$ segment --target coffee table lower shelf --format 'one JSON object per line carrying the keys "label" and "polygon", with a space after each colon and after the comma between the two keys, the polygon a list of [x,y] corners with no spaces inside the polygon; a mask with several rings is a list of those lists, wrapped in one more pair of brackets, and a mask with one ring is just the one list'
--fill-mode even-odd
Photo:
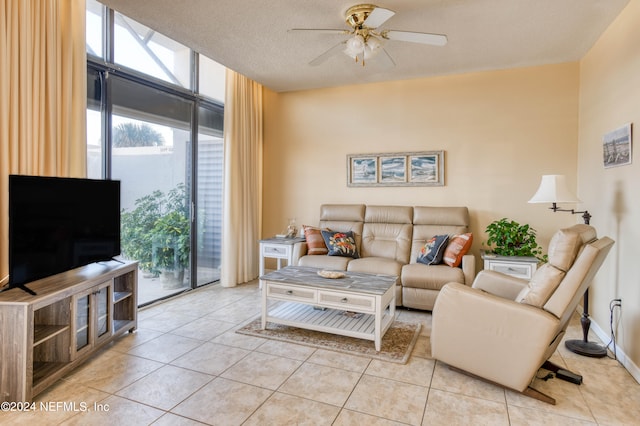
{"label": "coffee table lower shelf", "polygon": [[[376,351],[380,350],[381,342],[376,339],[376,327],[375,314],[358,313],[352,316],[347,314],[342,310],[327,308],[318,310],[311,305],[293,302],[280,302],[277,306],[271,307],[263,321],[307,329],[375,341]],[[393,317],[387,309],[382,315],[380,327],[380,340],[393,322]]]}

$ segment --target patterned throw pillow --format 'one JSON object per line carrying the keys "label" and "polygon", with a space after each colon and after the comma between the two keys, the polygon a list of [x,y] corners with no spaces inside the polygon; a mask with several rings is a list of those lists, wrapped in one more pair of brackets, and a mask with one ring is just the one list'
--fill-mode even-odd
{"label": "patterned throw pillow", "polygon": [[337,256],[357,258],[359,257],[356,244],[355,237],[352,231],[344,232],[335,232],[322,230],[321,232],[328,250],[328,256]]}
{"label": "patterned throw pillow", "polygon": [[303,228],[307,246],[307,254],[312,255],[326,255],[328,252],[328,250],[324,240],[320,229],[315,227],[303,225]]}
{"label": "patterned throw pillow", "polygon": [[429,265],[434,265],[439,264],[442,262],[445,250],[449,239],[449,235],[437,235],[427,241],[420,251],[417,258],[417,262]]}
{"label": "patterned throw pillow", "polygon": [[456,267],[460,265],[462,258],[469,250],[473,241],[473,237],[471,233],[467,233],[463,234],[457,235],[450,239],[444,254],[443,259],[444,263],[452,267]]}

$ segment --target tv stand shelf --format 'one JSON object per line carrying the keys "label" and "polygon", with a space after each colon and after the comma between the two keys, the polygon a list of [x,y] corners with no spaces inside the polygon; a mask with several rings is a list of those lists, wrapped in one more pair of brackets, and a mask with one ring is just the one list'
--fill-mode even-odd
{"label": "tv stand shelf", "polygon": [[137,262],[121,263],[113,261],[92,264],[29,283],[28,287],[37,294],[32,296],[17,287],[0,293],[0,359],[2,363],[2,373],[0,377],[0,401],[21,402],[29,401],[75,367],[89,358],[100,347],[124,333],[134,331],[137,326]]}

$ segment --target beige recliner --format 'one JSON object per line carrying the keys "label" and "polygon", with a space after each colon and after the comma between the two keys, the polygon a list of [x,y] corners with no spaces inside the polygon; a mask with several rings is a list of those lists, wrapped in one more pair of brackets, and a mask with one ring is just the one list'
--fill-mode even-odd
{"label": "beige recliner", "polygon": [[431,339],[432,357],[456,368],[494,383],[555,405],[554,399],[529,387],[541,365],[553,371],[554,366],[547,361],[563,338],[571,316],[614,243],[612,239],[605,237],[597,239],[595,229],[588,225],[575,225],[557,232],[550,242],[548,254],[549,261],[537,270],[530,282],[493,271],[481,271],[471,287],[455,283],[449,283],[441,290],[434,307]]}

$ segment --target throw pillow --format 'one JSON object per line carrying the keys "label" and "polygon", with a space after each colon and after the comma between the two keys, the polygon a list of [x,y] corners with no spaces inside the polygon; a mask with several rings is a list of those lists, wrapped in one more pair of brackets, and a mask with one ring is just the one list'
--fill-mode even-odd
{"label": "throw pillow", "polygon": [[449,235],[436,235],[427,241],[420,251],[417,258],[417,262],[429,265],[434,265],[439,264],[442,262],[445,250],[449,239]]}
{"label": "throw pillow", "polygon": [[467,233],[463,234],[457,235],[450,239],[446,249],[445,250],[443,258],[444,263],[452,267],[456,267],[460,265],[462,258],[470,249],[473,239],[472,233]]}
{"label": "throw pillow", "polygon": [[303,225],[304,236],[305,236],[307,247],[307,254],[312,255],[326,255],[328,252],[328,250],[321,232],[321,229],[315,227]]}
{"label": "throw pillow", "polygon": [[321,232],[326,245],[328,249],[328,256],[337,256],[357,258],[359,257],[356,244],[355,237],[352,231],[344,232],[337,232],[322,230]]}

